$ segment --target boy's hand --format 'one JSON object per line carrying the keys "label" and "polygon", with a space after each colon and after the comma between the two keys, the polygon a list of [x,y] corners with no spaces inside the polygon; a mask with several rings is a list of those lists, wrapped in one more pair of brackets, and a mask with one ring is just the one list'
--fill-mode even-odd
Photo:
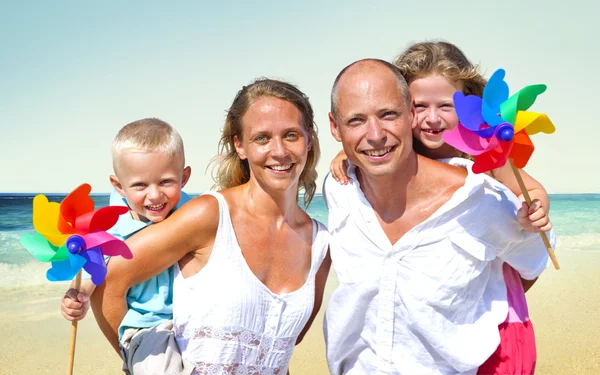
{"label": "boy's hand", "polygon": [[346,155],[342,149],[336,156],[332,161],[330,165],[330,169],[332,176],[335,180],[341,184],[346,185],[348,182],[348,177],[346,173],[347,172],[348,164]]}
{"label": "boy's hand", "polygon": [[87,313],[89,309],[90,305],[89,298],[86,294],[79,292],[72,288],[67,291],[62,300],[61,308],[61,312],[64,318],[71,321],[78,321],[83,319]]}
{"label": "boy's hand", "polygon": [[529,207],[526,202],[522,202],[522,206],[517,213],[517,219],[523,228],[524,229],[529,232],[547,232],[553,228],[546,211],[542,206],[540,200],[534,199]]}

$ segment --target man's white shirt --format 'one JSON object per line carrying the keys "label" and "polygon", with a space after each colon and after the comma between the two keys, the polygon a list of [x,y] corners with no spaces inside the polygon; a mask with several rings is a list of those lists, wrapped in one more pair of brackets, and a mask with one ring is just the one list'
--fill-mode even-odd
{"label": "man's white shirt", "polygon": [[478,368],[496,349],[500,341],[498,325],[506,319],[508,308],[502,265],[506,261],[526,279],[533,279],[539,276],[549,263],[549,258],[539,234],[525,232],[515,218],[521,204],[514,194],[489,176],[473,174],[470,170],[470,161],[452,158],[448,163],[466,166],[469,172],[464,185],[429,218],[408,232],[394,244],[390,243],[361,189],[352,165],[348,168],[349,184],[341,185],[329,176],[325,179],[323,191],[329,212],[328,228],[331,234],[330,253],[340,286],[333,292],[327,307],[324,327],[329,369],[332,374],[475,374]]}

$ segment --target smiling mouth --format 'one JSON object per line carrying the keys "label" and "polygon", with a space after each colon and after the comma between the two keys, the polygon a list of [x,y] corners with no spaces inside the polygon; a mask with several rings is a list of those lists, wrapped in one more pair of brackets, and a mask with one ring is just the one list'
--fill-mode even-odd
{"label": "smiling mouth", "polygon": [[275,171],[287,171],[291,169],[294,164],[286,164],[284,165],[277,165],[267,166],[267,168],[268,168]]}
{"label": "smiling mouth", "polygon": [[423,132],[430,135],[437,135],[442,133],[446,129],[422,129],[422,133]]}
{"label": "smiling mouth", "polygon": [[386,155],[395,149],[396,145],[392,147],[388,147],[376,150],[368,150],[362,151],[362,153],[368,156],[373,157],[382,157]]}
{"label": "smiling mouth", "polygon": [[148,211],[157,212],[158,212],[162,210],[166,207],[166,203],[162,203],[164,204],[156,205],[146,205],[145,207]]}

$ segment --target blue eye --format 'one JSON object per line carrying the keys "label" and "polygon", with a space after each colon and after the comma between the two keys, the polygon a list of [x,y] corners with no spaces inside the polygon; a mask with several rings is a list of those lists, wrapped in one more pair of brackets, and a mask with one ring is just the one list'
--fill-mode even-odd
{"label": "blue eye", "polygon": [[267,141],[268,140],[266,136],[264,135],[260,135],[256,137],[255,136],[255,141],[261,143],[263,143]]}
{"label": "blue eye", "polygon": [[291,133],[289,133],[285,136],[289,139],[292,139],[293,140],[298,138],[300,136],[297,133],[293,132]]}

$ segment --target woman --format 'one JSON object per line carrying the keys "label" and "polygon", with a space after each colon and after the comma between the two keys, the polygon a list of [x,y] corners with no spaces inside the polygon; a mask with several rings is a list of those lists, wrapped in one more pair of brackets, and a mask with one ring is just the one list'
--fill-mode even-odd
{"label": "woman", "polygon": [[192,365],[194,374],[222,373],[229,374],[283,374],[287,372],[294,345],[300,342],[320,307],[330,262],[327,252],[327,232],[324,226],[308,216],[298,205],[299,191],[303,191],[305,206],[310,203],[316,188],[316,165],[320,152],[313,111],[307,97],[294,86],[277,80],[260,79],[239,91],[228,112],[220,143],[221,151],[216,178],[217,185],[225,190],[205,194],[187,203],[166,220],[131,237],[127,242],[134,255],[131,261],[111,260],[105,284],[101,309],[106,321],[101,327],[115,332],[124,314],[125,296],[128,288],[160,272],[177,262],[173,293],[173,332],[185,363]]}

